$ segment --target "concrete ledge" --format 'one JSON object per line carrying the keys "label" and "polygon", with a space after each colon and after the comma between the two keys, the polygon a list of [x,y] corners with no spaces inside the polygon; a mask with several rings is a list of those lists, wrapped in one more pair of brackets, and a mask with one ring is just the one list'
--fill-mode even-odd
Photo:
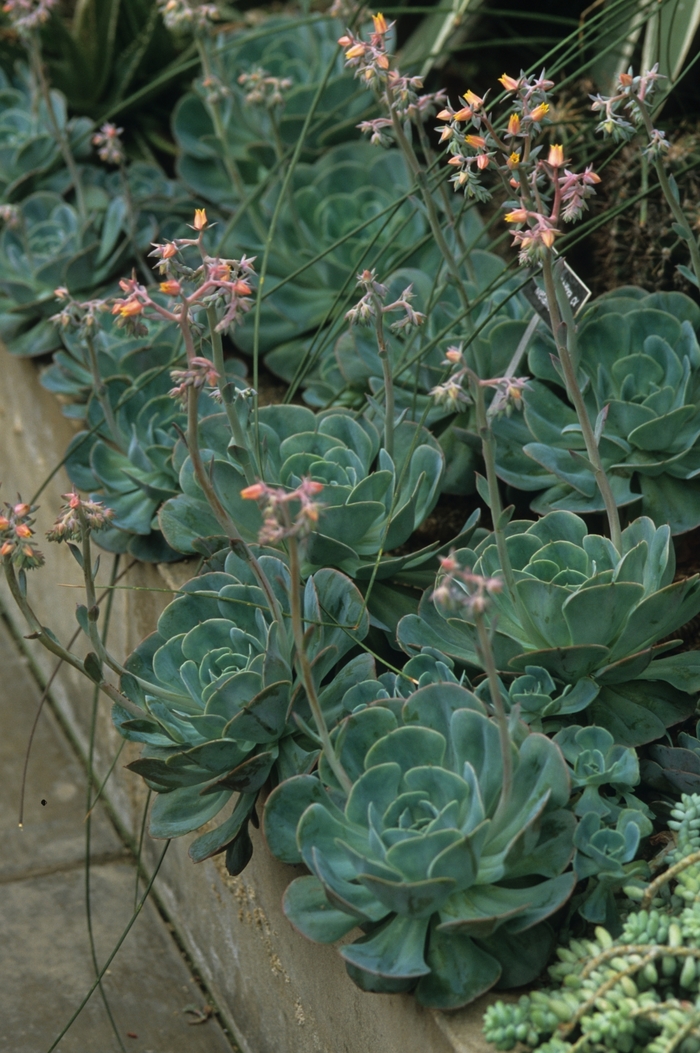
{"label": "concrete ledge", "polygon": [[[365,995],[350,981],[336,948],[311,944],[294,930],[280,910],[284,888],[301,869],[285,866],[271,857],[259,833],[252,831],[255,850],[252,862],[240,878],[229,877],[220,857],[195,866],[187,856],[188,837],[172,842],[155,887],[159,901],[197,967],[244,1053],[365,1053],[372,1048],[385,1053],[486,1053],[489,1048],[481,1035],[481,1018],[487,1000],[449,1016],[420,1008],[409,995]],[[61,458],[74,431],[53,396],[41,389],[33,362],[17,360],[0,348],[0,470],[3,500],[13,500],[18,491],[29,501]],[[109,635],[110,650],[122,658],[154,627],[159,613],[191,571],[185,563],[156,568],[137,564],[129,572],[115,595]],[[65,545],[44,545],[48,566],[28,574],[30,599],[40,618],[67,642],[75,629],[74,605],[82,599],[79,570]],[[123,768],[140,751],[127,743],[103,793],[125,837],[137,841],[147,794],[142,780]],[[93,688],[78,674],[63,667],[54,681],[52,699],[59,716],[82,754],[86,755]],[[122,742],[111,723],[108,703],[100,707],[96,741],[95,770],[104,778]],[[38,531],[47,530],[70,483],[60,469],[41,492]],[[30,641],[25,646],[43,681],[52,674],[54,659]],[[27,631],[2,582],[0,600],[19,637]],[[145,859],[152,866],[163,845],[147,839]],[[106,582],[111,557],[103,556],[100,578]]]}

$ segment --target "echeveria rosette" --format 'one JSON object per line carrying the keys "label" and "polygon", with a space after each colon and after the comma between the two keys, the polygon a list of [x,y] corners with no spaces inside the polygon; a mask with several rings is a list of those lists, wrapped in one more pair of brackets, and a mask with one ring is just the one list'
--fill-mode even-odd
{"label": "echeveria rosette", "polygon": [[[507,545],[515,577],[515,600],[505,588],[495,594],[485,617],[490,625],[495,659],[500,674],[524,672],[535,665],[547,670],[558,686],[570,688],[547,712],[548,728],[556,730],[577,714],[610,731],[617,744],[634,746],[660,738],[668,727],[693,713],[700,680],[700,662],[695,651],[659,657],[680,641],[661,643],[700,611],[700,579],[696,576],[674,582],[675,561],[669,526],[656,527],[646,516],[636,520],[622,532],[622,551],[619,555],[607,538],[589,533],[583,520],[569,511],[550,512],[538,521],[515,521],[506,528]],[[475,626],[464,611],[444,612],[436,607],[429,589],[424,595],[417,615],[408,615],[399,622],[398,640],[409,655],[426,646],[436,647],[466,667],[480,667]],[[491,534],[472,549],[456,552],[459,563],[488,578],[502,575],[494,538]]]}
{"label": "echeveria rosette", "polygon": [[[427,430],[405,421],[396,428],[393,460],[380,446],[379,430],[365,417],[356,418],[344,411],[317,415],[305,407],[282,405],[260,408],[256,427],[252,416],[246,430],[252,447],[261,450],[260,475],[268,484],[295,489],[305,476],[323,484],[318,525],[305,542],[302,554],[306,573],[324,566],[335,566],[357,579],[369,579],[375,572],[380,580],[400,571],[408,572],[436,558],[434,546],[420,552],[392,558],[391,551],[404,543],[432,510],[439,495],[444,459],[438,443]],[[200,422],[202,456],[208,464],[213,456],[212,480],[222,502],[246,541],[255,542],[263,522],[259,505],[240,496],[247,482],[230,448],[231,434],[225,415],[216,414]],[[161,527],[170,544],[186,554],[198,550],[201,537],[220,535],[221,529],[205,503],[184,445],[180,442],[174,456],[182,494],[167,502],[160,513]],[[476,522],[469,524],[469,536]]]}
{"label": "echeveria rosette", "polygon": [[[623,288],[598,299],[585,313],[577,329],[577,355],[579,379],[590,418],[594,423],[604,411],[599,448],[616,500],[621,506],[641,501],[641,510],[658,524],[668,523],[675,535],[700,525],[700,424],[700,308],[682,293],[645,294],[641,289]],[[531,504],[538,514],[561,508],[577,512],[601,511],[603,507],[573,408],[566,397],[563,381],[552,362],[553,343],[539,335],[530,354],[530,368],[535,378],[524,391],[524,413],[495,423],[498,475],[517,489],[543,490]]]}
{"label": "echeveria rosette", "polygon": [[[277,133],[284,148],[295,148],[309,108],[333,58],[335,65],[316,104],[314,119],[305,139],[301,160],[310,161],[336,143],[360,137],[356,125],[374,105],[371,93],[358,87],[351,73],[345,70],[342,55],[337,46],[337,38],[343,31],[343,23],[323,17],[308,24],[299,24],[297,16],[276,15],[266,19],[264,26],[232,35],[227,33],[213,39],[211,59],[226,88],[219,100],[228,151],[235,160],[245,184],[254,187],[275,167],[277,157],[274,145]],[[195,93],[186,94],[176,105],[172,120],[173,134],[179,147],[177,168],[179,177],[200,196],[223,207],[233,207],[238,198],[222,156],[222,145],[217,141],[214,125],[203,99],[212,89],[198,83]],[[284,93],[285,105],[275,113],[275,129],[271,114],[262,106],[248,104],[237,77],[256,68],[263,68],[267,74],[294,82]]]}
{"label": "echeveria rosette", "polygon": [[[173,449],[181,431],[187,427],[187,416],[182,404],[168,395],[171,385],[169,373],[164,367],[155,367],[134,381],[126,376],[113,376],[105,383],[105,391],[113,410],[120,441],[118,447],[108,427],[98,398],[93,395],[87,405],[86,423],[90,430],[79,432],[71,442],[66,455],[66,469],[72,482],[80,489],[87,491],[115,512],[110,526],[95,535],[95,541],[108,551],[126,552],[146,562],[175,561],[182,555],[169,545],[159,529],[157,513],[162,503],[179,492],[178,476],[172,462]],[[215,404],[208,395],[202,393],[200,400],[204,411],[215,409]]]}
{"label": "echeveria rosette", "polygon": [[265,807],[265,833],[271,850],[286,863],[305,863],[312,875],[295,879],[285,893],[284,910],[291,922],[310,939],[330,944],[361,925],[365,935],[339,948],[351,978],[364,990],[384,992],[413,991],[419,1003],[448,1010],[467,1004],[494,985],[518,986],[537,977],[551,950],[553,934],[545,919],[562,906],[572,893],[577,878],[569,868],[576,820],[567,808],[570,786],[567,767],[557,746],[545,736],[516,727],[511,747],[514,772],[513,792],[506,807],[499,807],[503,778],[498,729],[474,694],[455,683],[425,686],[390,708],[380,701],[351,715],[338,731],[340,758],[354,785],[348,797],[340,791],[322,761],[319,776],[302,776],[286,781],[272,793]]}
{"label": "echeveria rosette", "polygon": [[675,745],[661,743],[655,744],[648,749],[641,762],[641,768],[644,782],[661,792],[675,798],[680,794],[700,793],[700,723],[697,723],[694,734],[684,731],[678,732]]}
{"label": "echeveria rosette", "polygon": [[[428,222],[413,202],[399,199],[409,194],[414,181],[399,150],[380,150],[362,141],[334,147],[313,164],[299,164],[294,172],[289,204],[279,215],[269,251],[265,285],[260,314],[259,347],[270,370],[289,382],[300,366],[321,349],[327,337],[329,346],[346,327],[345,311],[360,297],[355,294],[356,274],[363,269],[375,267],[382,277],[403,265],[435,270],[440,264],[439,252],[428,241]],[[258,228],[245,212],[224,242],[223,253],[237,258],[244,254],[261,258],[267,248],[261,233],[269,229],[280,191],[275,185],[262,198],[257,206]],[[235,344],[250,355],[254,349],[255,312],[251,311],[235,334]],[[337,327],[317,333],[320,327],[334,319]],[[478,233],[479,225],[475,219],[469,226]]]}
{"label": "echeveria rosette", "polygon": [[[275,781],[312,768],[319,753],[310,708],[294,667],[289,618],[289,570],[281,558],[269,551],[258,552],[260,565],[276,596],[286,625],[280,626],[271,616],[264,593],[246,562],[231,552],[222,571],[205,574],[184,584],[179,595],[161,614],[156,632],[147,638],[127,660],[121,688],[144,712],[139,720],[117,705],[112,714],[122,736],[145,745],[142,757],[130,765],[157,794],[149,822],[153,837],[176,837],[198,829],[219,814],[235,793],[241,794],[234,809],[217,828],[201,835],[189,848],[195,862],[227,849],[230,870],[241,870],[249,858],[248,820],[260,788],[270,777]],[[374,660],[364,652],[344,663],[334,676],[335,667],[368,632],[368,619],[360,593],[344,575],[328,568],[308,579],[302,593],[306,645],[322,709],[329,727],[342,715],[341,700],[353,685],[374,677]]]}

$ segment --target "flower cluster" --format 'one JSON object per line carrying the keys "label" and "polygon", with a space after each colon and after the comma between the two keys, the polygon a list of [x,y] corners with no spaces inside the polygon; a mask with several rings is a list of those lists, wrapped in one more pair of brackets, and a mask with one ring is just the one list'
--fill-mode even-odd
{"label": "flower cluster", "polygon": [[29,33],[37,29],[47,22],[50,16],[51,9],[55,7],[59,0],[5,0],[2,10],[8,15],[13,28],[21,35]]}
{"label": "flower cluster", "polygon": [[66,503],[60,508],[58,516],[52,527],[46,534],[47,540],[57,542],[73,540],[82,541],[86,535],[93,531],[98,531],[108,526],[115,513],[112,509],[105,506],[99,501],[83,499],[74,491],[62,495]]}
{"label": "flower cluster", "polygon": [[472,572],[471,568],[462,567],[452,552],[446,557],[440,557],[441,575],[439,582],[431,597],[438,607],[446,611],[455,611],[462,610],[471,616],[483,614],[488,607],[490,596],[502,590],[503,582],[500,578],[483,576]]}
{"label": "flower cluster", "polygon": [[[461,347],[448,347],[443,365],[454,367],[453,371],[447,380],[431,389],[430,394],[437,404],[443,406],[450,412],[458,412],[466,405],[472,404],[473,400],[470,394],[464,389],[464,380],[470,370],[467,364]],[[488,419],[492,419],[504,414],[509,417],[514,409],[519,410],[523,409],[522,391],[528,382],[528,377],[515,377],[505,376],[482,380],[472,373],[472,377],[481,387],[493,389],[495,393],[487,412]]]}
{"label": "flower cluster", "polygon": [[271,75],[260,66],[242,74],[238,78],[238,82],[242,87],[245,93],[245,101],[251,106],[261,106],[271,110],[283,106],[285,101],[284,93],[292,87],[293,83],[292,79],[275,77]]}
{"label": "flower cluster", "polygon": [[324,485],[305,477],[294,491],[272,487],[261,481],[244,488],[241,492],[241,498],[260,502],[264,518],[264,522],[258,538],[260,544],[276,544],[287,538],[303,538],[313,530],[318,520],[320,510],[323,506],[313,499],[322,491]]}
{"label": "flower cluster", "polygon": [[104,300],[98,299],[81,302],[74,299],[66,287],[59,287],[54,290],[55,297],[62,303],[61,310],[49,318],[53,323],[63,329],[76,331],[82,336],[88,336],[96,332],[99,328],[99,314],[109,310],[108,304]]}
{"label": "flower cluster", "polygon": [[208,385],[214,389],[217,385],[220,377],[213,363],[208,358],[197,356],[190,360],[186,369],[176,369],[171,371],[170,375],[173,382],[176,386],[170,390],[169,395],[174,398],[178,398],[185,402],[187,398],[187,389],[191,387],[198,390]]}
{"label": "flower cluster", "polygon": [[[652,99],[658,80],[663,79],[656,64],[651,69],[638,76],[633,75],[632,67],[626,72],[619,75],[616,93],[612,96],[592,95],[592,110],[601,114],[601,120],[596,130],[612,137],[614,141],[627,141],[632,138],[640,124],[648,122],[643,119],[648,116],[647,105]],[[649,142],[643,153],[653,158],[669,148],[669,144],[663,132],[652,128],[648,121]],[[621,111],[625,111],[631,117],[631,121],[626,119]]]}
{"label": "flower cluster", "polygon": [[[216,327],[219,333],[238,323],[252,303],[250,280],[254,274],[254,258],[228,259],[210,256],[205,253],[202,238],[209,225],[205,209],[196,209],[192,226],[198,237],[178,239],[155,245],[150,255],[158,259],[157,268],[166,279],[159,284],[160,292],[179,301],[167,307],[154,301],[147,289],[134,278],[120,280],[120,288],[126,295],[113,301],[112,313],[118,316],[117,324],[139,333],[143,330],[139,319],[148,309],[148,316],[179,322],[182,317],[189,317],[193,311],[214,307],[221,316]],[[187,261],[186,250],[195,248],[199,254],[199,262],[196,267]]]}
{"label": "flower cluster", "polygon": [[398,70],[392,67],[387,46],[387,36],[395,23],[388,23],[382,14],[373,15],[373,31],[366,42],[349,30],[337,41],[345,50],[346,65],[356,70],[356,76],[362,79],[380,95],[380,102],[387,116],[361,122],[357,127],[365,134],[369,134],[373,144],[389,146],[392,140],[391,130],[394,125],[394,115],[400,122],[411,121],[417,124],[427,120],[446,100],[446,91],[419,94],[424,82],[420,76],[402,76]]}
{"label": "flower cluster", "polygon": [[398,299],[386,306],[383,302],[387,292],[387,287],[376,280],[376,270],[364,270],[357,277],[357,283],[364,291],[364,295],[344,316],[351,326],[356,324],[368,326],[379,314],[383,315],[393,311],[402,311],[404,316],[389,326],[394,333],[420,326],[425,320],[425,315],[415,310],[411,302],[414,297],[412,284],[405,288]]}
{"label": "flower cluster", "polygon": [[206,28],[220,16],[216,4],[196,3],[191,3],[186,0],[158,0],[158,6],[164,22],[167,28],[176,31],[201,30]]}
{"label": "flower cluster", "polygon": [[123,129],[110,122],[106,122],[92,138],[92,143],[97,149],[100,160],[107,164],[120,165],[125,161],[126,155],[120,137],[123,133]]}
{"label": "flower cluster", "polygon": [[14,505],[6,503],[6,514],[0,514],[0,556],[6,562],[11,562],[20,569],[34,569],[44,564],[44,558],[41,552],[36,548],[32,539],[35,532],[33,528],[34,521],[33,514],[37,508],[22,501],[18,494],[18,502]]}

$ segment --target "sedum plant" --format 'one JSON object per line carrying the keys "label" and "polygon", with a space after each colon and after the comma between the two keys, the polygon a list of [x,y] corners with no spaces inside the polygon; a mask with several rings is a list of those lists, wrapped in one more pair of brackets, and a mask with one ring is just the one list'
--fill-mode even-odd
{"label": "sedum plant", "polygon": [[[513,583],[497,592],[488,617],[496,666],[501,674],[523,672],[530,666],[542,666],[563,690],[556,705],[547,704],[545,728],[557,728],[579,713],[611,732],[617,744],[632,746],[661,737],[666,728],[694,712],[698,662],[694,651],[661,657],[676,641],[661,643],[700,611],[700,581],[697,576],[674,582],[675,559],[668,526],[656,527],[648,517],[636,520],[623,531],[620,553],[608,539],[589,532],[583,520],[569,511],[550,512],[537,522],[514,521],[506,529],[501,542]],[[472,549],[454,552],[456,574],[438,575],[436,591],[425,592],[417,614],[404,617],[398,626],[398,642],[410,654],[424,646],[434,646],[467,667],[480,667],[477,627],[468,605],[473,589],[465,570],[492,578],[505,574],[496,535],[491,534]]]}
{"label": "sedum plant", "polygon": [[[695,478],[700,432],[700,309],[682,293],[645,294],[642,290],[627,287],[602,296],[588,309],[577,326],[577,366],[586,409],[591,419],[598,421],[600,456],[619,506],[641,503],[641,511],[659,526],[668,522],[674,534],[686,531],[700,524],[700,493]],[[528,358],[534,378],[523,391],[524,414],[495,423],[498,476],[519,489],[542,491],[531,504],[540,515],[557,508],[583,512],[601,511],[604,507],[591,466],[586,457],[583,438],[562,377],[552,363],[553,343],[540,334]]]}
{"label": "sedum plant", "polygon": [[[514,725],[507,740],[511,785],[507,787],[499,728],[473,693],[456,684],[426,685],[404,700],[380,701],[353,712],[337,732],[338,755],[353,784],[349,792],[340,790],[322,759],[318,776],[303,775],[287,780],[271,793],[265,807],[265,832],[270,849],[286,863],[304,862],[312,874],[294,879],[283,897],[286,916],[304,935],[318,942],[333,943],[360,925],[365,934],[339,948],[350,977],[364,990],[384,992],[413,991],[421,1005],[453,1009],[469,1002],[498,982],[505,987],[527,983],[539,973],[551,949],[552,932],[545,920],[569,898],[577,879],[567,868],[573,849],[574,816],[566,809],[570,791],[568,771],[558,748],[546,737]],[[375,696],[366,691],[365,703]]]}
{"label": "sedum plant", "polygon": [[640,909],[629,911],[620,935],[615,938],[602,926],[595,929],[595,939],[574,939],[557,951],[559,960],[548,970],[555,987],[523,995],[517,1003],[497,1002],[487,1009],[484,1019],[484,1036],[500,1050],[508,1050],[521,1043],[545,1053],[586,1052],[603,1048],[618,1053],[656,1053],[677,1048],[692,1053],[699,1045],[698,1015],[699,903],[698,840],[697,824],[700,813],[700,796],[684,795],[673,809],[669,824],[676,842],[664,859],[670,866],[646,887],[640,882],[626,889],[640,903]]}

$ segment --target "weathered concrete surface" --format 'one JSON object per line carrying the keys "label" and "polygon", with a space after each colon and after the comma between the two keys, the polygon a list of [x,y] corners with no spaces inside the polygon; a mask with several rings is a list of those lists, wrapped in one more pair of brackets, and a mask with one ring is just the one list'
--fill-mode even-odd
{"label": "weathered concrete surface", "polygon": [[[409,997],[364,995],[350,982],[336,948],[311,944],[293,929],[280,910],[283,891],[296,872],[271,858],[259,834],[254,833],[254,859],[241,878],[230,878],[218,859],[194,866],[188,858],[186,837],[172,843],[155,887],[160,902],[245,1053],[364,1053],[373,1048],[385,1053],[487,1053],[480,1029],[483,1004],[447,1016],[423,1010]],[[19,489],[29,497],[64,452],[73,430],[50,395],[41,390],[32,364],[15,360],[0,351],[0,475],[4,475],[6,499]],[[124,583],[140,590],[117,592],[109,643],[117,657],[122,657],[155,627],[157,616],[189,573],[187,566],[134,567]],[[30,592],[42,617],[68,640],[74,624],[73,613],[78,594],[64,585],[79,582],[78,568],[63,546],[46,546],[48,567],[29,576]],[[137,840],[145,798],[143,782],[122,767],[140,751],[130,743],[125,749],[104,793],[126,836]],[[63,670],[57,679],[56,704],[72,735],[82,750],[87,743],[92,702],[92,689],[70,670]],[[96,769],[104,774],[121,742],[111,724],[108,704],[100,703],[96,734]],[[46,530],[69,483],[60,471],[43,493],[39,527]],[[30,643],[32,657],[47,676],[54,665]],[[147,839],[143,850],[148,864],[152,866],[162,846]],[[0,597],[19,631],[26,632],[0,584]],[[109,559],[103,559],[102,580],[106,580]]]}
{"label": "weathered concrete surface", "polygon": [[[41,715],[28,766],[23,830],[18,827],[17,814],[24,755],[40,693],[5,624],[0,622],[0,1049],[5,1053],[45,1053],[95,981],[86,920],[86,776],[48,706]],[[215,1018],[192,1028],[183,1009],[189,1005],[200,1010],[207,1004],[156,908],[147,902],[105,977],[104,986],[122,1042],[138,1053],[231,1053],[231,1047]],[[92,917],[98,963],[107,959],[134,911],[136,872],[133,859],[117,835],[101,803],[92,811],[90,880]],[[100,997],[97,992],[59,1046],[62,1053],[108,1053],[119,1048]]]}

